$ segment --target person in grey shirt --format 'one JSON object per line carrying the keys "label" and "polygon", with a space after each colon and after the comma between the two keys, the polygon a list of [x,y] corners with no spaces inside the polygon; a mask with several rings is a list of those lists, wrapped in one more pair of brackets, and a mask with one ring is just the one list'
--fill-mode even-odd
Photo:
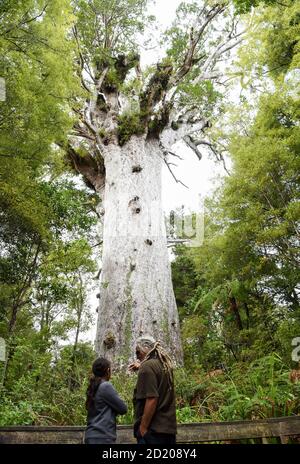
{"label": "person in grey shirt", "polygon": [[120,414],[122,415],[127,412],[127,406],[119,396],[109,380],[111,376],[111,363],[105,358],[97,358],[92,367],[93,375],[90,380],[90,383],[87,392],[86,408],[88,413],[87,416],[87,426],[85,432],[85,444],[112,444],[116,442],[116,415]]}

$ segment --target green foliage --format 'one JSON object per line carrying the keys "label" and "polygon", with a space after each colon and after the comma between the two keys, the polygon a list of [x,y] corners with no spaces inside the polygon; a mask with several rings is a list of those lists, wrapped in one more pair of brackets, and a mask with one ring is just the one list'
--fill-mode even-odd
{"label": "green foliage", "polygon": [[145,131],[145,126],[141,120],[139,113],[124,113],[118,117],[118,130],[119,144],[122,146],[130,139],[132,135],[142,135]]}
{"label": "green foliage", "polygon": [[[86,240],[95,221],[92,210],[95,198],[66,178],[54,179],[61,161],[61,152],[56,144],[64,141],[75,120],[70,115],[69,101],[82,94],[75,77],[73,68],[74,50],[69,33],[74,20],[69,1],[54,1],[50,3],[29,0],[24,2],[1,2],[0,45],[0,74],[6,81],[7,99],[1,103],[0,130],[1,143],[0,154],[0,213],[1,217],[0,290],[1,313],[0,322],[0,332],[7,342],[7,361],[1,372],[1,383],[7,389],[5,396],[9,405],[14,394],[20,403],[20,411],[17,406],[11,417],[23,417],[24,421],[31,420],[34,415],[47,402],[33,396],[32,409],[28,408],[30,398],[37,389],[40,376],[44,369],[49,368],[54,341],[62,340],[75,328],[85,329],[87,324],[86,291],[82,285],[83,275],[87,276],[94,271],[94,264],[91,258],[91,250]],[[75,352],[78,338],[74,345]]]}
{"label": "green foliage", "polygon": [[[6,81],[6,100],[1,102],[0,131],[1,142],[0,153],[0,184],[1,244],[0,265],[2,310],[6,317],[9,311],[16,312],[28,301],[30,289],[36,276],[40,255],[46,251],[53,239],[67,230],[75,232],[75,222],[82,218],[84,208],[77,206],[76,200],[84,200],[84,194],[80,195],[79,190],[69,185],[62,187],[41,179],[60,158],[62,153],[53,145],[64,140],[73,123],[67,103],[75,95],[81,93],[73,73],[73,47],[67,36],[73,20],[68,1],[54,1],[50,4],[30,0],[23,2],[1,3],[0,45],[1,54],[0,63],[0,74]],[[64,218],[62,206],[71,189],[73,194],[69,197],[70,209],[68,219],[65,211]],[[12,314],[10,330],[13,330],[16,314]],[[89,217],[86,221],[86,230],[92,225]],[[77,231],[84,224],[77,224]],[[61,210],[57,212],[58,202]],[[55,195],[62,197],[55,199]]]}
{"label": "green foliage", "polygon": [[117,391],[122,399],[124,400],[128,407],[128,410],[126,414],[121,416],[117,416],[118,424],[133,424],[135,419],[134,420],[133,397],[133,393],[136,383],[137,378],[136,374],[115,373],[113,371],[111,381],[114,387]]}
{"label": "green foliage", "polygon": [[[0,68],[0,75],[6,80],[7,96],[6,101],[1,103],[1,117],[0,122],[1,145],[0,154],[8,161],[15,161],[16,156],[20,159],[28,160],[31,169],[36,169],[52,152],[53,148],[51,144],[56,141],[61,141],[73,122],[69,115],[67,101],[76,93],[80,92],[76,82],[72,68],[72,46],[66,36],[73,19],[68,1],[54,1],[45,6],[44,2],[28,1],[12,8],[2,4],[2,17],[0,29],[0,47],[1,51]],[[60,79],[63,74],[65,79]]]}
{"label": "green foliage", "polygon": [[0,399],[1,411],[0,422],[0,426],[21,425],[31,425],[36,423],[36,420],[40,413],[43,409],[45,407],[44,404],[38,401],[18,401],[17,405],[13,400],[6,397]]}
{"label": "green foliage", "polygon": [[258,78],[262,81],[268,79],[270,75],[273,78],[283,78],[287,72],[299,67],[299,37],[300,25],[299,21],[300,7],[299,0],[284,2],[274,2],[274,6],[266,9],[259,9],[253,14],[251,31],[249,31],[246,43],[240,47],[239,52],[240,58],[239,62],[240,66],[240,74],[244,76],[244,79],[250,83]]}
{"label": "green foliage", "polygon": [[[300,197],[297,179],[299,170],[299,158],[296,153],[299,141],[299,132],[297,122],[298,101],[287,97],[282,91],[261,99],[259,110],[254,125],[248,128],[248,136],[232,135],[230,148],[233,164],[232,172],[208,207],[209,215],[206,227],[204,246],[194,251],[193,266],[198,275],[199,285],[192,296],[187,295],[183,320],[183,331],[186,359],[189,364],[195,359],[206,368],[216,368],[217,361],[231,364],[236,360],[250,361],[273,352],[278,352],[285,360],[290,359],[291,343],[292,338],[286,339],[288,324],[293,325],[295,330],[290,332],[290,336],[300,330],[299,298],[297,288],[299,280],[299,246],[297,238],[299,211],[295,205]],[[182,258],[173,264],[173,269],[180,269]],[[209,353],[218,353],[213,362]],[[178,284],[174,273],[175,292]]]}
{"label": "green foliage", "polygon": [[235,7],[237,13],[241,14],[249,12],[252,7],[256,7],[260,5],[262,5],[267,6],[276,4],[281,2],[275,0],[233,0]]}
{"label": "green foliage", "polygon": [[179,85],[178,88],[180,103],[191,109],[195,107],[201,108],[201,114],[206,117],[211,117],[215,110],[217,104],[220,111],[221,106],[222,95],[219,91],[215,89],[213,82],[208,80],[195,84],[191,84],[190,80],[193,73],[191,73],[188,80]]}
{"label": "green foliage", "polygon": [[[211,375],[200,368],[175,370],[175,381],[178,423],[184,423],[212,421],[250,420],[299,414],[299,383],[294,384],[289,381],[287,367],[277,355],[268,355],[248,365],[241,363],[237,364],[220,375]],[[83,344],[79,349],[79,356],[76,363],[77,387],[71,391],[69,386],[71,350],[67,347],[62,351],[54,366],[45,367],[44,376],[39,378],[39,387],[33,392],[33,384],[28,384],[30,373],[22,377],[12,392],[1,397],[1,425],[84,425],[86,421],[86,412],[84,406],[88,377],[88,368],[94,359],[91,348]],[[132,400],[132,395],[136,380],[136,375],[129,376],[119,373],[113,373],[111,382],[129,407],[127,414],[118,418],[118,424],[132,424],[134,419]]]}
{"label": "green foliage", "polygon": [[223,420],[236,419],[257,419],[269,417],[274,417],[287,416],[293,414],[298,414],[299,410],[299,396],[298,398],[299,385],[290,383],[288,376],[288,371],[280,358],[275,355],[269,355],[251,363],[244,373],[244,380],[241,384],[241,377],[240,366],[236,366],[232,371],[230,377],[231,387],[228,382],[225,388],[221,389],[224,396],[224,404],[220,409],[219,413]]}
{"label": "green foliage", "polygon": [[[83,233],[88,233],[95,221],[94,216],[87,212],[83,202],[89,202],[89,197],[86,192],[77,188],[71,183],[48,183],[34,181],[35,189],[31,191],[31,207],[26,213],[21,206],[22,197],[16,204],[20,206],[17,217],[12,205],[4,204],[1,229],[2,233],[1,238],[3,250],[0,256],[0,281],[2,312],[7,314],[16,304],[21,308],[35,292],[41,299],[59,303],[70,299],[78,272],[94,272],[94,265],[91,259],[91,250],[85,239],[81,238]],[[65,239],[66,233],[73,233],[73,240]],[[31,222],[27,221],[24,213],[29,215]],[[2,197],[7,201],[7,195]]]}
{"label": "green foliage", "polygon": [[105,0],[77,0],[73,2],[74,4],[74,13],[76,14],[78,31],[82,48],[83,57],[88,61],[92,59],[93,64],[98,63],[98,68],[101,68],[108,63],[119,54],[136,53],[137,47],[137,37],[145,30],[145,25],[154,19],[146,13],[148,0],[113,0],[109,2]]}
{"label": "green foliage", "polygon": [[211,421],[252,420],[273,417],[287,416],[299,413],[299,383],[294,384],[289,381],[288,374],[288,368],[277,355],[268,355],[249,364],[239,363],[220,374],[213,375],[214,371],[207,375],[203,370],[180,371],[176,372],[176,383],[177,409],[178,417],[183,421]]}
{"label": "green foliage", "polygon": [[[7,385],[6,389],[2,390],[0,398],[1,410],[1,425],[52,425],[59,424],[63,425],[72,424],[84,425],[86,421],[85,399],[90,367],[96,357],[90,345],[86,343],[78,344],[74,358],[73,346],[66,346],[61,349],[58,356],[53,357],[50,351],[43,354],[36,351],[37,347],[31,339],[23,339],[23,344],[18,346],[19,354],[14,356],[14,361],[10,367],[10,374],[13,381]],[[40,338],[41,348],[44,343]]]}
{"label": "green foliage", "polygon": [[[180,307],[185,365],[189,370],[197,368],[207,371],[222,369],[225,376],[230,375],[230,381],[215,382],[208,406],[210,417],[225,420],[266,417],[298,413],[299,404],[297,398],[298,385],[292,386],[288,380],[288,370],[296,366],[291,358],[292,341],[300,332],[299,284],[299,159],[299,93],[297,87],[297,75],[292,73],[296,66],[298,51],[297,45],[292,49],[288,64],[276,72],[272,71],[278,61],[275,53],[273,29],[278,32],[276,39],[286,45],[288,36],[295,41],[298,37],[296,16],[299,9],[299,1],[258,11],[256,25],[259,29],[254,28],[240,56],[240,64],[248,63],[250,69],[259,69],[259,63],[265,67],[263,74],[257,73],[255,79],[265,79],[266,69],[270,71],[268,79],[272,78],[272,91],[266,91],[257,99],[255,111],[250,99],[239,106],[231,119],[226,117],[223,131],[215,132],[218,140],[225,143],[232,161],[231,171],[206,203],[205,243],[199,248],[191,249],[180,247],[172,267],[174,288]],[[188,270],[184,279],[178,278],[185,262]],[[222,404],[221,408],[216,410],[215,404]],[[261,47],[257,53],[257,42]]]}
{"label": "green foliage", "polygon": [[180,319],[182,319],[186,312],[185,303],[192,297],[194,292],[197,287],[198,282],[197,275],[194,262],[187,249],[184,247],[177,246],[174,253],[176,257],[175,261],[171,263],[172,274],[172,278],[174,289],[176,301]]}
{"label": "green foliage", "polygon": [[[0,366],[0,379],[1,425],[20,424],[49,424],[66,420],[71,414],[72,420],[85,422],[84,405],[78,410],[74,407],[85,395],[78,386],[86,387],[87,366],[91,365],[94,355],[90,347],[81,345],[80,337],[90,326],[91,316],[87,301],[87,291],[91,286],[90,277],[96,270],[89,241],[93,239],[93,227],[95,223],[95,196],[90,194],[66,175],[57,179],[57,173],[61,174],[63,164],[62,153],[57,144],[63,145],[74,122],[69,105],[74,104],[74,97],[81,98],[82,94],[74,73],[74,45],[70,39],[70,29],[74,22],[69,0],[47,2],[27,0],[23,2],[1,2],[0,47],[0,75],[6,82],[6,100],[0,103],[0,179],[0,247],[0,336],[6,340],[7,361]],[[72,344],[66,357],[64,349],[58,354],[64,339]],[[68,398],[69,404],[61,407]],[[58,356],[58,368],[55,360]]]}
{"label": "green foliage", "polygon": [[76,187],[74,181],[66,179],[61,180],[56,180],[52,182],[43,182],[41,185],[43,192],[44,198],[47,199],[48,215],[50,210],[52,210],[50,227],[56,235],[72,231],[73,237],[82,237],[82,232],[88,232],[97,221],[93,212],[93,205],[97,200],[96,196],[88,192],[84,189]]}
{"label": "green foliage", "polygon": [[[188,72],[183,72],[182,77],[176,87],[176,100],[180,108],[184,108],[192,114],[200,114],[206,117],[211,118],[222,112],[222,94],[210,78],[202,79],[203,70],[203,66],[213,53],[214,47],[217,47],[221,41],[220,26],[216,19],[216,23],[212,22],[208,27],[204,28],[203,34],[196,46],[192,64]],[[199,2],[193,2],[182,2],[176,10],[176,17],[171,27],[167,29],[162,38],[162,45],[167,44],[167,59],[171,63],[174,73],[178,72],[186,61],[191,39],[190,28],[192,24],[197,24],[207,6],[209,9],[209,3]],[[221,30],[229,32],[230,24],[226,10],[222,16],[222,21]],[[216,73],[224,74],[224,70],[218,70],[218,66],[216,66]]]}

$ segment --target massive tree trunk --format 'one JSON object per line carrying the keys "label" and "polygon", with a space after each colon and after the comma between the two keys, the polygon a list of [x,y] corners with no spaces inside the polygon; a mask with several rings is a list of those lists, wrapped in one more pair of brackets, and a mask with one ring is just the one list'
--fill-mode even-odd
{"label": "massive tree trunk", "polygon": [[145,136],[134,136],[123,146],[110,144],[105,156],[106,178],[104,200],[104,223],[102,269],[100,283],[100,301],[96,341],[96,352],[111,359],[119,366],[125,365],[134,355],[136,338],[143,334],[149,334],[160,340],[169,350],[176,363],[182,363],[182,355],[179,324],[175,299],[173,291],[163,215],[161,203],[161,177],[162,159],[157,139],[145,140]]}
{"label": "massive tree trunk", "polygon": [[103,250],[96,348],[98,354],[107,356],[120,366],[125,365],[134,357],[135,340],[139,335],[148,333],[161,340],[178,364],[183,362],[177,311],[173,291],[161,203],[161,163],[165,161],[177,182],[168,161],[175,143],[181,140],[201,159],[200,146],[210,147],[216,153],[211,143],[206,140],[204,129],[210,124],[206,117],[211,91],[198,97],[200,84],[208,80],[222,79],[216,63],[240,40],[234,19],[230,27],[225,20],[224,35],[212,50],[205,46],[216,35],[210,26],[226,9],[226,5],[218,2],[203,2],[189,15],[191,22],[185,50],[180,51],[177,58],[171,37],[171,52],[152,69],[143,70],[140,65],[139,47],[134,51],[135,35],[147,2],[131,1],[116,10],[116,4],[103,6],[101,2],[89,2],[90,8],[82,8],[80,17],[72,32],[78,47],[78,73],[86,96],[80,109],[77,103],[73,109],[77,116],[67,147],[68,156],[75,170],[83,175],[85,182],[101,196],[104,215]]}

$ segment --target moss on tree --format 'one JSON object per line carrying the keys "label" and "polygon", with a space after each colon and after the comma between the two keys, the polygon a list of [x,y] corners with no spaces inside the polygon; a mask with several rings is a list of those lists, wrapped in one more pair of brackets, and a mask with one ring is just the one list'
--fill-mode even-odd
{"label": "moss on tree", "polygon": [[145,131],[145,124],[141,120],[139,111],[132,113],[123,113],[118,119],[118,131],[119,143],[122,147],[130,139],[132,135],[142,135]]}
{"label": "moss on tree", "polygon": [[160,101],[162,97],[163,93],[167,91],[168,86],[173,69],[172,63],[168,62],[164,62],[157,65],[157,70],[150,80],[149,84],[146,90],[141,94],[140,101],[141,112],[145,114],[145,116],[149,116],[154,105]]}

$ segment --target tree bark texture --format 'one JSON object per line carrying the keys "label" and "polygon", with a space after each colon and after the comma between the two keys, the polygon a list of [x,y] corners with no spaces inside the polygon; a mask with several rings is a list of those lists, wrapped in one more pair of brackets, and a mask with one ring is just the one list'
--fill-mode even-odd
{"label": "tree bark texture", "polygon": [[102,270],[100,280],[100,304],[98,314],[96,345],[97,353],[114,361],[114,365],[121,367],[134,358],[136,338],[147,333],[160,340],[178,364],[182,363],[182,354],[178,316],[172,284],[170,264],[168,255],[164,220],[161,203],[161,179],[162,159],[157,139],[146,140],[145,136],[134,136],[123,146],[110,144],[105,157],[106,180],[104,198],[104,220]]}

